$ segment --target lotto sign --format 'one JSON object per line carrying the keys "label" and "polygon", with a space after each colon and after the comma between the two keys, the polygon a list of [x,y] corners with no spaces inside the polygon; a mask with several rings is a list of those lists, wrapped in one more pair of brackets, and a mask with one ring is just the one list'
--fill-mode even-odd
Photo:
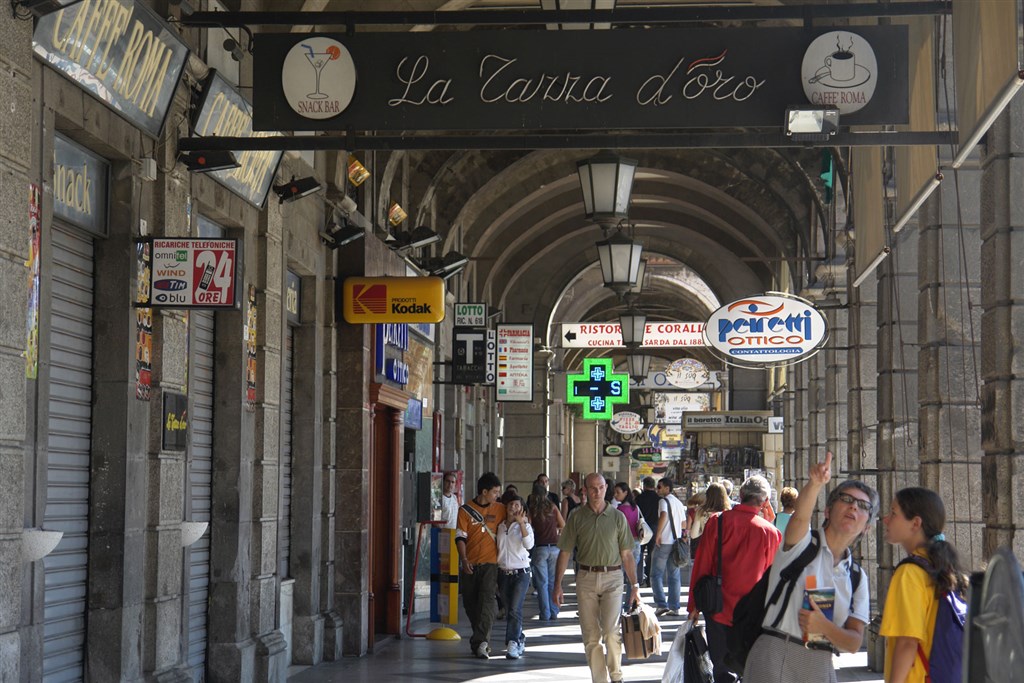
{"label": "lotto sign", "polygon": [[238,270],[238,243],[236,239],[174,239],[154,238],[152,242],[151,303],[152,307],[171,308],[231,308],[236,306],[236,281]]}

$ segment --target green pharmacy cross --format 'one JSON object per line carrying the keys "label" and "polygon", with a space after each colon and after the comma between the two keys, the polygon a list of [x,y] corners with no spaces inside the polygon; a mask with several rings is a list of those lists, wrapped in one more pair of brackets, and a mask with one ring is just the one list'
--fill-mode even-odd
{"label": "green pharmacy cross", "polygon": [[625,404],[629,402],[629,376],[625,373],[615,374],[611,358],[585,358],[583,374],[572,374],[567,376],[567,402],[571,404],[581,404],[583,408],[583,419],[606,420],[612,418],[615,404]]}

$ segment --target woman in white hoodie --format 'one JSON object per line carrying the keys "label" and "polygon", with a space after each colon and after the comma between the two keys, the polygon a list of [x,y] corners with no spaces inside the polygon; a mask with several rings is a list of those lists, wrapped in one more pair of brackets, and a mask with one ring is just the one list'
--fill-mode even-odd
{"label": "woman in white hoodie", "polygon": [[528,551],[534,546],[534,534],[525,512],[522,499],[515,496],[506,505],[506,520],[499,525],[497,535],[499,576],[499,586],[506,608],[506,659],[518,659],[524,652],[525,640],[522,628],[522,610],[526,593],[531,583],[531,559]]}

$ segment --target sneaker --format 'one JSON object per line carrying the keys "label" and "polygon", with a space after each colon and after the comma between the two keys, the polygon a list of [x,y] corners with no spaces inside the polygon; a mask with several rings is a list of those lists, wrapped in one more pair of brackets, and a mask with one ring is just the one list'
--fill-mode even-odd
{"label": "sneaker", "polygon": [[511,660],[520,658],[521,654],[521,644],[517,641],[511,640],[507,642],[506,658]]}
{"label": "sneaker", "polygon": [[489,654],[490,650],[489,645],[487,641],[482,641],[477,647],[474,652],[476,657],[482,659],[489,659]]}
{"label": "sneaker", "polygon": [[655,615],[659,617],[667,614],[672,610],[670,610],[666,607],[660,607],[655,610]]}
{"label": "sneaker", "polygon": [[680,616],[680,613],[678,609],[669,609],[665,614],[665,616]]}

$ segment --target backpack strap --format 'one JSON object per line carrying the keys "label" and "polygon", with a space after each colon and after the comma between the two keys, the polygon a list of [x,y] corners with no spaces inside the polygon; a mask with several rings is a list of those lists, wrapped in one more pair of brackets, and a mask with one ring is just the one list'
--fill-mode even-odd
{"label": "backpack strap", "polygon": [[[923,570],[931,577],[933,569],[931,563],[926,559],[914,554],[910,554],[896,565],[896,569],[905,564],[914,564]],[[917,655],[921,662],[925,672],[926,681],[930,680],[930,670],[929,659],[923,650],[922,643],[918,640],[917,651]]]}
{"label": "backpack strap", "polygon": [[482,515],[467,503],[461,506],[461,509],[467,513],[470,517],[486,531],[492,540],[496,541],[496,535],[487,525]]}
{"label": "backpack strap", "polygon": [[[783,590],[786,590],[783,606],[788,604],[796,585],[797,580],[804,570],[814,559],[820,550],[821,544],[820,535],[816,529],[811,532],[811,541],[801,554],[786,567],[780,571],[779,582],[765,605],[765,610],[778,602]],[[771,628],[777,628],[786,610],[782,608],[772,623]]]}

